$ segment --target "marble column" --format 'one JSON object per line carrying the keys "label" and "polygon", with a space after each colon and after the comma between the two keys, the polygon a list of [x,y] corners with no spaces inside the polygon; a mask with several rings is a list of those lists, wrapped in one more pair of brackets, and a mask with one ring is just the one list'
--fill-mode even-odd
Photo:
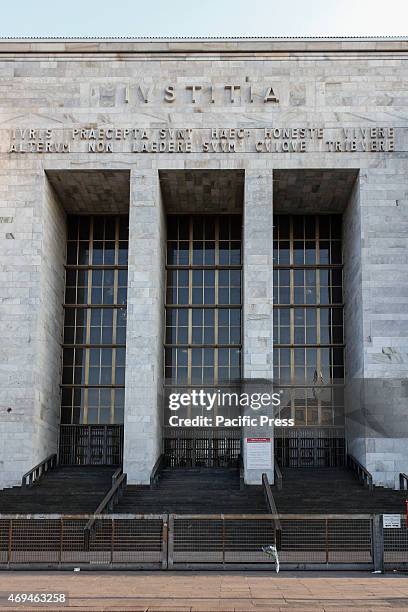
{"label": "marble column", "polygon": [[[243,252],[243,370],[244,386],[248,392],[264,392],[273,377],[273,193],[272,170],[249,168],[245,173]],[[273,483],[273,427],[246,427],[243,432],[243,449],[245,473],[246,484],[260,484],[263,471],[267,473],[270,483]],[[266,469],[251,469],[250,449],[255,442],[247,442],[251,438],[259,440],[263,438],[270,439],[270,443],[261,443],[266,452],[270,453],[270,467]],[[260,411],[249,410],[247,414],[259,415]],[[265,408],[262,413],[266,414]]]}
{"label": "marble column", "polygon": [[152,170],[141,170],[131,172],[130,199],[128,288],[125,410],[124,425],[124,470],[128,476],[128,482],[132,484],[147,484],[153,467],[161,451],[162,437],[161,433],[162,409],[163,359],[163,331],[165,224],[158,173]]}

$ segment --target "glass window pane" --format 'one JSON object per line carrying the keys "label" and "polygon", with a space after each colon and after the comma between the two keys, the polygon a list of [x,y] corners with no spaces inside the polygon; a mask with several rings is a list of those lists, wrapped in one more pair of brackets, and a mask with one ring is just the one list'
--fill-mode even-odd
{"label": "glass window pane", "polygon": [[290,220],[289,216],[286,216],[280,215],[276,217],[275,218],[275,223],[277,224],[279,239],[282,240],[288,240],[290,236]]}
{"label": "glass window pane", "polygon": [[[169,273],[172,274],[172,282],[168,284],[170,284],[181,287],[186,288],[189,286],[189,274],[188,270],[178,270],[178,272],[173,271]],[[194,278],[193,281],[194,283]]]}
{"label": "glass window pane", "polygon": [[290,263],[290,243],[285,241],[286,242],[279,242],[279,262],[278,260],[279,265],[289,265]]}
{"label": "glass window pane", "polygon": [[104,244],[103,257],[103,261],[104,265],[113,265],[115,262],[115,243],[110,241],[111,242],[105,242]]}
{"label": "glass window pane", "polygon": [[[117,296],[116,303],[122,305],[127,303],[127,288],[125,287],[119,287],[117,291]],[[115,301],[114,298],[114,292],[112,291],[113,300]],[[107,302],[105,303],[109,303],[111,302]]]}
{"label": "glass window pane", "polygon": [[75,304],[76,302],[76,289],[74,288],[66,288],[65,295],[65,303],[68,304]]}
{"label": "glass window pane", "polygon": [[234,327],[230,328],[230,343],[233,344],[240,344],[241,340],[241,338],[240,327]]}
{"label": "glass window pane", "polygon": [[234,241],[232,243],[231,241],[230,262],[231,265],[239,265],[241,262],[241,246],[240,242]]}
{"label": "glass window pane", "polygon": [[320,241],[319,244],[319,258],[320,264],[329,264],[330,260],[330,243],[327,241]]}
{"label": "glass window pane", "polygon": [[305,263],[304,254],[304,242],[297,241],[293,241],[293,252],[294,262],[293,260],[294,265],[300,265]]}
{"label": "glass window pane", "polygon": [[239,288],[231,288],[230,291],[230,303],[236,305],[240,304],[241,300],[241,292]]}
{"label": "glass window pane", "polygon": [[218,297],[219,304],[228,304],[230,303],[229,294],[229,290],[225,288],[220,288],[219,291],[219,299]]}
{"label": "glass window pane", "polygon": [[342,216],[340,215],[332,215],[331,218],[331,236],[332,240],[337,239],[341,240],[342,236]]}
{"label": "glass window pane", "polygon": [[239,270],[231,270],[230,273],[230,283],[231,287],[240,287],[241,285],[241,271]]}
{"label": "glass window pane", "polygon": [[[280,327],[279,330],[279,335],[280,333],[279,339],[279,343],[284,344],[289,344],[290,342],[290,328],[288,327]],[[295,338],[295,344],[297,341],[295,336]],[[294,328],[297,329],[302,329],[300,328]]]}
{"label": "glass window pane", "polygon": [[125,368],[123,367],[116,367],[115,376],[115,384],[120,385],[124,385],[125,383]]}
{"label": "glass window pane", "polygon": [[79,217],[77,216],[73,216],[69,215],[67,218],[67,239],[70,240],[77,240],[78,238],[78,231]]}
{"label": "glass window pane", "polygon": [[204,263],[206,265],[214,265],[215,263],[215,243],[213,242],[205,242],[205,246]]}
{"label": "glass window pane", "polygon": [[[168,287],[175,287],[178,302],[190,307],[178,312],[176,318],[172,317],[172,325],[167,316],[166,341],[196,345],[200,344],[209,345],[219,344],[236,345],[240,343],[240,308],[231,316],[228,308],[220,309],[216,311],[212,308],[191,308],[192,306],[236,303],[238,307],[241,302],[241,271],[227,269],[215,270],[215,253],[219,252],[219,262],[226,266],[240,265],[240,254],[241,218],[237,216],[233,221],[234,228],[230,231],[231,217],[182,216],[171,219],[170,230],[168,234],[169,246],[178,249],[180,245],[180,223],[182,219],[186,229],[184,233],[185,248],[192,252],[192,260],[181,263],[178,256],[172,258],[172,265],[210,266],[214,268],[185,270],[179,269],[176,273],[171,275],[172,284],[168,283]],[[185,355],[178,354],[176,380],[213,384],[216,374],[214,368],[214,349],[186,348]],[[229,369],[230,354],[223,354],[228,363],[222,367]],[[165,366],[166,373],[170,365],[166,355]],[[192,237],[188,230],[190,223],[193,228]],[[215,326],[218,318],[218,334],[215,333]],[[173,298],[167,291],[166,301]],[[218,295],[215,295],[216,279],[218,287]],[[219,237],[222,241],[217,244],[214,240]],[[184,320],[183,325],[180,316],[182,312]],[[236,326],[231,334],[232,325]]]}
{"label": "glass window pane", "polygon": [[197,241],[193,243],[193,262],[192,260],[193,265],[203,265],[204,263],[204,242],[201,242]]}
{"label": "glass window pane", "polygon": [[302,216],[294,216],[293,219],[293,237],[295,240],[298,239],[303,239],[304,237],[304,217]]}
{"label": "glass window pane", "polygon": [[330,237],[330,216],[325,216],[323,215],[319,217],[319,233],[320,239],[329,239]]}
{"label": "glass window pane", "polygon": [[[178,290],[177,299],[177,303],[180,304],[188,304],[188,289],[186,288],[179,288]],[[200,301],[194,302],[193,300],[193,303],[200,303]],[[196,296],[198,295],[196,292]]]}
{"label": "glass window pane", "polygon": [[310,241],[306,241],[305,246],[305,263],[309,265],[312,265],[316,263],[316,247],[315,243]]}
{"label": "glass window pane", "polygon": [[179,242],[178,247],[177,256],[178,258],[177,263],[180,265],[188,265],[189,261],[189,244],[190,243],[182,241],[184,242]]}
{"label": "glass window pane", "polygon": [[182,215],[178,217],[179,240],[187,240],[189,239],[190,225],[190,221],[188,216],[182,216]]}
{"label": "glass window pane", "polygon": [[[100,384],[112,384],[112,368],[103,367],[101,369]],[[120,384],[117,382],[116,380],[116,384]]]}
{"label": "glass window pane", "polygon": [[305,237],[307,241],[309,239],[314,240],[315,238],[315,217],[310,215],[304,218],[305,222]]}
{"label": "glass window pane", "polygon": [[219,264],[222,265],[229,265],[229,242],[226,242],[220,241],[219,246]]}
{"label": "glass window pane", "polygon": [[241,241],[242,221],[240,216],[231,216],[230,219],[230,236],[231,240],[237,240]]}
{"label": "glass window pane", "polygon": [[187,349],[178,349],[177,352],[177,365],[180,366],[187,366],[188,362],[188,353]]}
{"label": "glass window pane", "polygon": [[115,239],[116,227],[116,221],[114,217],[109,218],[108,216],[105,220],[105,235],[104,237],[105,241],[114,241]]}
{"label": "glass window pane", "polygon": [[337,241],[339,242],[332,242],[331,245],[331,252],[330,263],[333,264],[341,264],[342,262],[342,253],[341,242]]}
{"label": "glass window pane", "polygon": [[81,266],[85,266],[89,264],[89,242],[80,242],[78,246],[78,264]]}

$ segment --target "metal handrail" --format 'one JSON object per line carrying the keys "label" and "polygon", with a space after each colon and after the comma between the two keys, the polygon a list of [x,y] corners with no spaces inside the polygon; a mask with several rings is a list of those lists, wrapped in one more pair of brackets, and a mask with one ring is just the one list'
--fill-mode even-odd
{"label": "metal handrail", "polygon": [[57,464],[57,454],[55,453],[50,455],[22,476],[22,486],[24,487],[33,485],[35,481],[37,481],[45,475],[45,473],[54,468]]}
{"label": "metal handrail", "polygon": [[281,536],[282,528],[276,504],[273,495],[269,482],[268,478],[266,473],[262,473],[262,484],[266,502],[268,513],[274,516],[273,520],[275,532],[276,542],[276,547],[278,551],[280,549],[281,541]]}
{"label": "metal handrail", "polygon": [[150,477],[150,488],[154,488],[157,484],[160,476],[160,472],[164,466],[165,456],[164,454],[161,454],[158,458],[152,470]]}
{"label": "metal handrail", "polygon": [[275,483],[279,491],[282,489],[283,483],[282,473],[279,465],[276,459],[275,458],[274,465],[274,469]]}
{"label": "metal handrail", "polygon": [[368,487],[371,492],[373,489],[373,478],[371,474],[355,457],[348,453],[347,458],[347,463],[348,467],[352,469],[356,474],[358,478],[363,485]]}
{"label": "metal handrail", "polygon": [[408,475],[405,473],[400,473],[399,476],[399,486],[400,490],[408,490]]}
{"label": "metal handrail", "polygon": [[121,475],[123,472],[123,470],[122,465],[115,470],[115,471],[112,476],[112,486],[114,486],[114,485],[117,480]]}
{"label": "metal handrail", "polygon": [[89,551],[90,537],[95,525],[96,520],[106,511],[113,512],[114,505],[116,504],[124,489],[126,487],[127,477],[127,473],[122,473],[116,480],[97,508],[92,516],[84,527],[84,535],[85,549]]}
{"label": "metal handrail", "polygon": [[243,457],[241,453],[238,456],[239,477],[240,486],[240,490],[243,490],[245,487],[245,475]]}
{"label": "metal handrail", "polygon": [[[187,514],[172,513],[169,515],[165,513],[114,513],[105,513],[97,517],[100,520],[110,520],[121,519],[125,520],[155,518],[162,518],[168,516],[180,519],[189,519],[212,520],[224,518],[230,520],[264,520],[276,518],[276,514],[259,514],[245,513],[241,514],[225,513],[201,514],[185,513]],[[95,516],[91,513],[79,513],[67,514],[58,512],[54,513],[24,513],[0,512],[0,520],[28,519],[53,520],[59,519],[76,520],[89,520]],[[340,513],[279,513],[279,517],[288,520],[322,520],[326,519],[335,520],[339,519],[343,520],[370,519],[373,517],[373,513],[354,513],[350,514]],[[403,520],[407,514],[397,512]]]}

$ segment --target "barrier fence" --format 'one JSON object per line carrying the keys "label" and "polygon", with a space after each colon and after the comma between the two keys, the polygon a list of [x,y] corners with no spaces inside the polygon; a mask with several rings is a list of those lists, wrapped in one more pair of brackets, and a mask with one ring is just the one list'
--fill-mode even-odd
{"label": "barrier fence", "polygon": [[94,515],[67,516],[53,515],[42,516],[38,515],[26,516],[0,516],[0,564],[11,566],[18,565],[80,565],[102,567],[109,567],[123,564],[137,567],[160,568],[167,565],[167,515],[131,515],[102,515],[96,521],[87,544],[85,536],[85,527],[88,521]]}
{"label": "barrier fence", "polygon": [[408,563],[408,537],[407,518],[403,515],[401,518],[401,527],[398,529],[384,529],[384,560],[385,564]]}
{"label": "barrier fence", "polygon": [[[274,515],[170,515],[105,514],[97,517],[88,543],[84,535],[84,527],[93,515],[66,516],[60,515],[0,515],[0,569],[36,567],[66,567],[79,566],[85,569],[106,569],[120,567],[132,569],[248,568],[274,570],[274,565],[261,548],[276,543]],[[280,515],[281,530],[278,545],[281,568],[354,568],[377,569],[397,567],[408,563],[408,532],[403,515],[400,529],[382,529],[381,515]]]}

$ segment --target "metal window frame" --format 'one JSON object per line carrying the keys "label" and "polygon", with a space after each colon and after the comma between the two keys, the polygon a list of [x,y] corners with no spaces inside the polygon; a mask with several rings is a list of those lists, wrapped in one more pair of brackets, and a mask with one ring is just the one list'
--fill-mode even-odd
{"label": "metal window frame", "polygon": [[[204,383],[202,364],[201,386],[210,388],[219,385],[219,366],[218,351],[223,348],[240,351],[240,375],[242,370],[242,293],[243,289],[242,276],[242,232],[240,241],[241,253],[241,264],[219,264],[220,244],[220,223],[224,220],[228,220],[229,226],[229,236],[228,243],[239,242],[231,239],[231,232],[230,219],[234,217],[242,221],[242,214],[216,214],[206,215],[186,213],[187,214],[172,214],[167,217],[176,217],[179,221],[181,217],[188,218],[189,264],[169,264],[166,255],[165,319],[163,344],[164,348],[164,378],[166,387],[188,387],[198,383],[192,383],[192,350],[209,348],[214,350],[214,383]],[[206,218],[210,217],[214,220],[215,232],[214,240],[208,242],[214,242],[215,250],[214,265],[202,264],[193,264],[193,257],[194,247],[193,224],[196,217]],[[218,343],[219,309],[238,309],[241,314],[241,334],[240,343]],[[193,290],[193,270],[213,270],[215,274],[215,304],[193,304],[192,294]],[[236,304],[219,304],[219,272],[224,270],[239,270],[241,274],[241,287],[240,302]],[[177,332],[176,336],[176,342],[166,343],[166,312],[171,309],[186,309],[188,313],[188,343],[177,343]],[[192,342],[193,325],[192,314],[196,310],[210,309],[214,310],[214,342],[197,344]],[[168,276],[167,271],[188,270],[189,275],[188,296],[188,304],[175,304],[167,302]],[[170,367],[175,368],[176,381],[169,383],[166,379],[166,349],[178,349],[181,348],[187,349],[187,381],[181,384],[177,382],[177,362]],[[166,246],[171,242],[180,243],[180,234],[178,228],[177,240],[166,239]],[[228,369],[231,370],[231,359],[229,354],[229,362]],[[228,386],[228,381],[222,381],[223,386]],[[176,333],[178,328],[177,320]],[[205,288],[203,283],[203,293]]]}
{"label": "metal window frame", "polygon": [[[125,240],[120,240],[120,220],[128,216],[120,214],[109,215],[105,214],[102,215],[71,215],[78,218],[76,240],[69,240],[77,244],[77,255],[79,250],[81,221],[85,218],[89,224],[89,232],[88,236],[89,248],[88,265],[78,264],[69,264],[65,264],[65,270],[88,270],[86,290],[87,294],[87,303],[63,303],[64,312],[72,308],[76,311],[83,308],[85,312],[84,320],[86,331],[85,342],[80,343],[76,342],[76,334],[74,338],[74,343],[62,343],[62,349],[69,348],[75,349],[80,348],[85,350],[85,359],[82,366],[85,372],[84,384],[60,384],[61,389],[84,389],[84,399],[83,414],[80,425],[114,425],[118,424],[115,420],[115,390],[124,388],[125,384],[116,384],[115,380],[116,368],[116,353],[117,349],[126,347],[126,343],[116,343],[118,309],[127,309],[127,298],[125,304],[119,304],[117,300],[119,284],[118,276],[119,270],[127,270],[129,266],[119,263],[119,250]],[[110,217],[115,224],[115,234],[114,241],[115,247],[114,264],[93,264],[94,232],[94,220],[101,217]],[[89,380],[90,364],[90,349],[103,349],[112,350],[111,377],[111,384],[90,384]],[[92,270],[108,270],[114,272],[114,281],[113,288],[114,296],[112,304],[92,304]],[[112,309],[112,342],[105,344],[91,342],[91,309]],[[98,419],[96,423],[89,423],[89,389],[110,389],[110,412],[109,423],[101,421],[100,406],[98,406]],[[71,424],[73,424],[73,409],[75,405],[71,404]],[[78,287],[78,275],[76,275],[76,295]],[[77,320],[75,316],[74,329],[77,329]],[[102,283],[102,296],[104,286]],[[64,329],[66,327],[64,318]],[[101,325],[100,330],[105,326]],[[104,236],[103,243],[106,241]]]}
{"label": "metal window frame", "polygon": [[[279,310],[288,309],[290,313],[289,323],[290,343],[274,342],[274,349],[289,349],[290,361],[288,365],[290,369],[290,382],[281,382],[281,386],[291,389],[307,389],[313,387],[312,383],[307,381],[306,377],[307,367],[307,357],[306,352],[304,366],[305,382],[296,381],[295,370],[295,349],[315,348],[317,352],[316,368],[318,373],[322,371],[322,363],[321,350],[327,348],[331,351],[337,349],[343,349],[343,372],[344,370],[344,302],[324,304],[320,303],[320,293],[321,287],[320,274],[316,274],[316,304],[301,304],[295,303],[294,295],[295,291],[294,272],[298,270],[327,270],[338,269],[343,270],[343,262],[334,264],[320,263],[320,219],[323,215],[288,215],[275,215],[275,230],[277,234],[274,238],[274,248],[277,241],[279,255],[279,243],[284,242],[289,243],[289,264],[281,264],[280,259],[274,267],[277,271],[282,270],[288,270],[290,281],[289,291],[290,295],[290,304],[283,304],[274,301],[273,308]],[[294,251],[294,218],[300,216],[304,218],[313,216],[315,220],[315,239],[307,238],[305,232],[303,242],[314,242],[316,251],[316,259],[315,264],[295,264]],[[342,311],[343,343],[321,343],[321,311],[324,307],[331,311],[336,308]],[[305,343],[295,343],[295,308],[312,309],[316,311],[316,343],[308,343],[305,335]],[[289,221],[289,237],[281,239],[276,222],[276,217],[287,217]],[[301,426],[314,427],[322,427],[322,407],[321,400],[317,398],[318,414],[318,424],[308,424],[307,411],[307,402],[305,399],[305,422]],[[330,382],[325,384],[325,388],[343,387],[343,383],[337,383],[332,380],[333,364],[330,364]],[[342,240],[338,238],[333,238],[330,230],[330,237],[326,239],[329,243],[330,253],[333,242],[342,244]],[[280,373],[276,379],[280,379],[281,368],[280,351],[277,357],[278,365],[274,365],[274,372]],[[291,416],[295,418],[296,405],[295,398],[291,397]],[[278,286],[274,285],[274,291],[279,295],[280,279],[278,275]],[[336,426],[334,420],[334,408],[332,405],[332,426]],[[334,215],[324,215],[330,217],[331,223]],[[278,329],[280,326],[280,315],[278,321]],[[329,328],[333,327],[331,319]],[[332,311],[329,318],[332,319]]]}

